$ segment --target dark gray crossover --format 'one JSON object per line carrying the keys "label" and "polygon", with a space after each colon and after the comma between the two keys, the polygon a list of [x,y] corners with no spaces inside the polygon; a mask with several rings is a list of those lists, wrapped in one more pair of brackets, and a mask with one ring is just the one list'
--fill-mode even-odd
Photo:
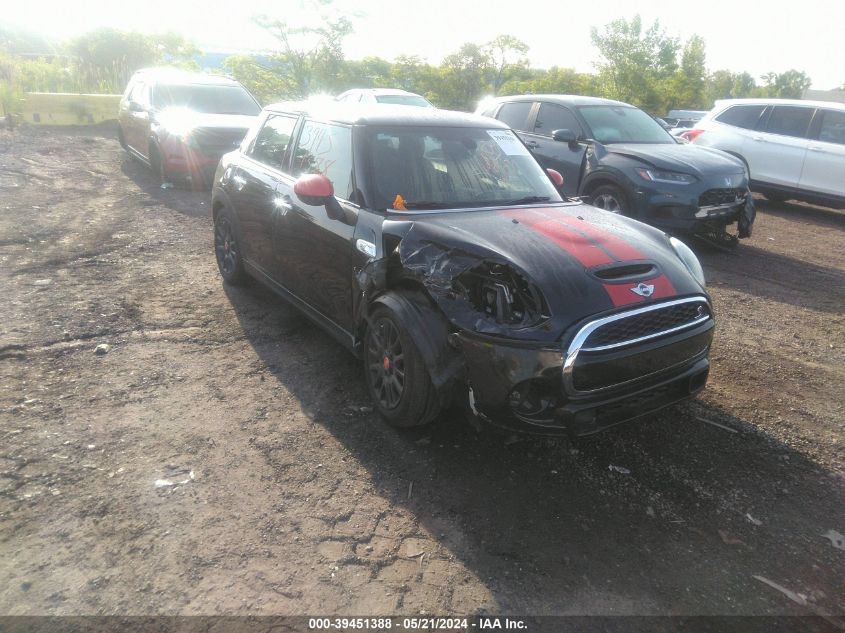
{"label": "dark gray crossover", "polygon": [[273,289],[362,359],[367,388],[378,412],[394,426],[412,426],[430,422],[446,407],[462,407],[471,419],[532,432],[587,434],[692,396],[705,386],[714,319],[699,261],[686,245],[654,228],[559,196],[560,173],[542,169],[510,128],[489,118],[432,109],[386,106],[279,104],[267,107],[238,150],[221,158],[212,194],[216,260],[225,283],[235,284],[253,277]]}
{"label": "dark gray crossover", "polygon": [[542,165],[556,169],[564,175],[563,194],[570,196],[579,196],[598,208],[631,217],[671,231],[705,234],[720,238],[728,237],[727,228],[736,222],[738,237],[750,237],[755,214],[750,192],[747,168],[741,160],[724,152],[690,145],[673,137],[645,112],[625,103],[597,98],[561,95],[529,95],[498,98],[480,105],[478,114],[496,118],[513,128]]}

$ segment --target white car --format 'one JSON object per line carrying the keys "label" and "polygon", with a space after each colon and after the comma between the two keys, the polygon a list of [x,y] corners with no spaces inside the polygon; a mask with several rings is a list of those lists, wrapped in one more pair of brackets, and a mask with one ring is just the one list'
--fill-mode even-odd
{"label": "white car", "polygon": [[749,169],[752,189],[775,201],[798,199],[839,208],[845,208],[845,103],[776,99],[737,99],[717,101],[713,110],[682,136],[695,144],[720,149],[741,158]]}
{"label": "white car", "polygon": [[399,105],[405,105],[434,108],[435,106],[419,94],[414,93],[399,89],[395,89],[374,88],[372,89],[354,89],[348,90],[342,93],[335,98],[336,101],[371,104],[377,103]]}

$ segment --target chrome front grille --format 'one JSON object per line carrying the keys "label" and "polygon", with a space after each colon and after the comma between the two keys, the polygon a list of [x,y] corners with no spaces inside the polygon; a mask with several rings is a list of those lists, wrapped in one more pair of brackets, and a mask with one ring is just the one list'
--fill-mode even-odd
{"label": "chrome front grille", "polygon": [[[712,336],[712,313],[705,297],[692,297],[643,306],[589,322],[578,331],[567,349],[563,369],[564,389],[572,395],[583,395],[636,382],[646,377],[663,373],[705,353]],[[689,337],[677,337],[688,331]],[[659,339],[667,339],[663,345]]]}
{"label": "chrome front grille", "polygon": [[627,344],[633,341],[639,341],[702,322],[711,316],[709,308],[704,300],[663,306],[644,312],[627,315],[623,314],[620,318],[612,320],[594,329],[587,337],[581,349],[595,350]]}

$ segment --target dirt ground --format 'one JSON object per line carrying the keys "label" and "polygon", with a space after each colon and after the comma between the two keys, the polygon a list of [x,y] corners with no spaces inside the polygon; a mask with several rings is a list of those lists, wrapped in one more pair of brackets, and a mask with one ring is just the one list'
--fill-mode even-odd
{"label": "dirt ground", "polygon": [[[760,203],[754,237],[729,254],[699,245],[718,319],[710,383],[698,400],[576,442],[479,435],[461,420],[447,418],[430,428],[401,433],[385,425],[370,411],[359,364],[303,316],[257,285],[243,289],[224,288],[213,259],[209,193],[159,188],[148,170],[126,157],[108,128],[0,131],[0,614],[464,614],[499,612],[528,614],[845,615],[845,551],[824,534],[845,532],[845,213],[808,205]],[[798,594],[795,601],[757,576]]]}

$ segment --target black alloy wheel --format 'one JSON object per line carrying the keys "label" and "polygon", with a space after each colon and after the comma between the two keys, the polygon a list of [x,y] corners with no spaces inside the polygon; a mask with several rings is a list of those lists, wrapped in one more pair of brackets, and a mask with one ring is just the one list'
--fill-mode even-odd
{"label": "black alloy wheel", "polygon": [[233,285],[237,285],[243,282],[245,276],[239,246],[236,239],[231,220],[225,212],[221,212],[215,223],[214,232],[215,253],[218,266],[221,275],[226,282]]}
{"label": "black alloy wheel", "polygon": [[400,404],[405,388],[405,366],[403,349],[398,328],[391,319],[383,316],[377,319],[372,325],[367,347],[367,366],[370,373],[370,383],[374,396],[381,408],[388,410],[396,409]]}

